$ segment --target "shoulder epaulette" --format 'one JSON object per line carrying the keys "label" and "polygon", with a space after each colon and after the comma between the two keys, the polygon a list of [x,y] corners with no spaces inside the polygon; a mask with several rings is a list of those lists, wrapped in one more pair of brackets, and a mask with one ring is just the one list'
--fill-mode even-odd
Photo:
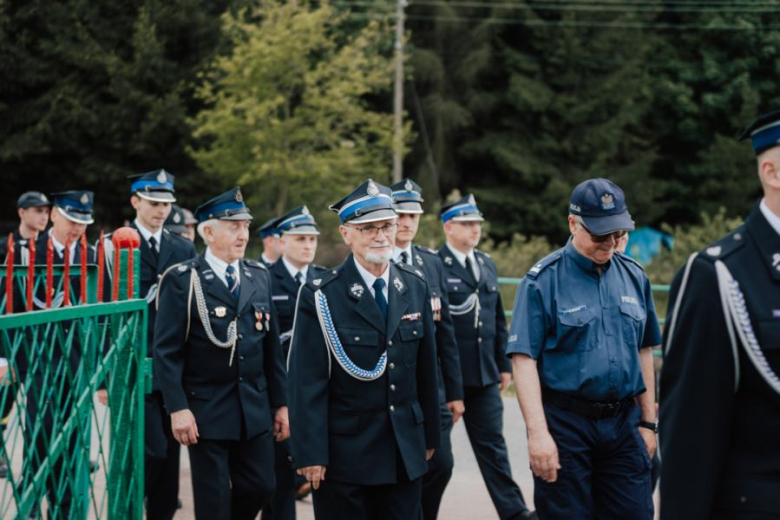
{"label": "shoulder epaulette", "polygon": [[545,269],[551,265],[555,263],[562,257],[564,249],[562,248],[555,251],[547,256],[530,268],[526,276],[531,278],[536,279],[541,272]]}
{"label": "shoulder epaulette", "polygon": [[639,262],[635,259],[623,253],[617,252],[616,255],[619,255],[620,258],[626,261],[631,263],[639,268],[643,271],[644,271],[644,266]]}
{"label": "shoulder epaulette", "polygon": [[435,250],[431,248],[424,246],[414,245],[413,247],[419,252],[421,252],[436,256],[438,256],[438,252]]}
{"label": "shoulder epaulette", "polygon": [[338,274],[338,269],[327,270],[327,269],[320,273],[317,273],[316,277],[306,283],[311,289],[315,291],[337,278]]}
{"label": "shoulder epaulette", "polygon": [[722,238],[699,253],[698,257],[712,262],[725,258],[734,252],[740,249],[744,245],[745,229],[743,224],[731,233]]}
{"label": "shoulder epaulette", "polygon": [[421,279],[425,280],[425,277],[422,271],[416,267],[403,263],[397,263],[396,266],[406,272],[413,274]]}
{"label": "shoulder epaulette", "polygon": [[243,261],[246,266],[253,267],[257,269],[265,270],[269,269],[262,263],[255,260],[248,259],[244,259]]}

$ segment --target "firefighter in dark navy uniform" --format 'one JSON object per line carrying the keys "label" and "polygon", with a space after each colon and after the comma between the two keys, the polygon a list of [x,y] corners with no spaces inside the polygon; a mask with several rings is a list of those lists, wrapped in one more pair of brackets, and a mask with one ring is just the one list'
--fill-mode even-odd
{"label": "firefighter in dark navy uniform", "polygon": [[503,404],[500,393],[508,386],[511,378],[511,365],[505,354],[507,335],[503,304],[499,290],[496,266],[488,255],[475,249],[481,237],[483,217],[472,194],[456,202],[443,207],[440,214],[448,242],[438,251],[445,268],[445,282],[459,350],[465,398],[465,426],[481,472],[491,498],[501,520],[535,518],[526,506],[522,493],[512,477],[506,444],[503,434]]}
{"label": "firefighter in dark navy uniform", "polygon": [[671,289],[664,341],[664,359],[660,387],[661,498],[661,517],[665,520],[703,518],[739,520],[780,518],[780,339],[780,145],[780,109],[760,117],[743,132],[741,139],[751,138],[764,197],[739,228],[691,258],[675,278]]}
{"label": "firefighter in dark navy uniform", "polygon": [[[326,269],[312,263],[316,254],[319,232],[316,222],[306,206],[301,206],[284,215],[275,221],[273,226],[280,234],[282,257],[269,268],[273,291],[273,302],[279,318],[283,359],[287,359],[294,320],[295,304],[301,285],[321,275]],[[295,506],[296,492],[301,486],[307,486],[306,480],[293,470],[291,464],[290,441],[276,443],[275,464],[277,486],[273,500],[263,512],[262,520],[294,520],[296,516]]]}
{"label": "firefighter in dark navy uniform", "polygon": [[[154,330],[157,313],[154,303],[160,278],[169,267],[195,257],[196,255],[192,242],[163,228],[175,200],[175,177],[163,168],[141,174],[130,176],[130,201],[136,213],[136,217],[130,226],[139,232],[141,261],[139,295],[149,303],[147,318],[147,356],[151,358],[154,342]],[[148,520],[173,518],[178,505],[180,446],[174,438],[157,381],[152,379],[153,391],[145,396],[145,416],[144,420],[145,436],[145,478],[146,512]],[[104,249],[109,280],[113,274],[113,250],[111,235],[107,235]]]}
{"label": "firefighter in dark navy uniform", "polygon": [[340,266],[306,283],[299,293],[289,360],[289,381],[293,466],[312,483],[315,517],[319,520],[381,519],[416,520],[420,514],[421,479],[427,469],[427,460],[439,445],[439,414],[435,334],[430,292],[421,271],[410,266],[391,263],[397,220],[389,188],[368,180],[332,207],[341,220],[340,234],[353,253]]}
{"label": "firefighter in dark navy uniform", "polygon": [[452,475],[454,464],[450,435],[454,425],[464,413],[462,377],[457,344],[455,339],[453,323],[450,314],[447,294],[444,290],[445,279],[442,261],[434,250],[412,243],[419,226],[423,200],[421,187],[409,178],[391,186],[396,213],[400,216],[394,251],[394,261],[417,268],[423,273],[431,291],[431,302],[436,328],[436,340],[439,363],[439,385],[441,445],[429,462],[428,471],[423,479],[422,504],[423,519],[432,520],[437,517],[443,493]]}
{"label": "firefighter in dark navy uniform", "polygon": [[[17,201],[17,209],[20,221],[20,225],[12,232],[15,254],[14,263],[18,263],[19,253],[22,247],[26,246],[28,241],[37,239],[38,235],[46,230],[47,225],[49,221],[49,216],[52,204],[48,198],[42,193],[35,191],[30,191],[22,194]],[[0,241],[0,264],[5,264],[7,251],[7,238],[3,237]]]}
{"label": "firefighter in dark navy uniform", "polygon": [[160,283],[158,294],[158,318],[155,325],[154,370],[177,441],[189,448],[196,517],[200,519],[253,519],[271,499],[275,485],[273,464],[274,440],[281,442],[289,436],[286,402],[286,378],[279,340],[278,324],[273,312],[271,284],[267,269],[258,262],[243,259],[249,236],[250,215],[238,187],[199,206],[196,212],[199,233],[208,247],[198,258],[168,268]]}
{"label": "firefighter in dark navy uniform", "polygon": [[258,236],[262,239],[263,249],[259,261],[269,268],[278,261],[282,254],[280,240],[280,233],[274,226],[279,217],[273,217],[261,225],[258,229]]}

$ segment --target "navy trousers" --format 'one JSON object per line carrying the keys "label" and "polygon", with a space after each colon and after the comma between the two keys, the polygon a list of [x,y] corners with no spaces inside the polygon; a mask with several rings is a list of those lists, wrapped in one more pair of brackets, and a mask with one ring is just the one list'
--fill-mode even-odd
{"label": "navy trousers", "polygon": [[654,509],[652,498],[651,471],[652,463],[643,440],[638,431],[640,411],[638,406],[632,404],[615,417],[592,419],[545,402],[544,408],[549,430],[557,445],[560,465],[556,482],[548,483],[535,476],[535,505],[539,518],[543,520],[552,519],[572,520],[581,519],[613,519],[652,520]]}
{"label": "navy trousers", "polygon": [[512,477],[506,444],[503,434],[503,415],[504,409],[498,384],[480,388],[468,387],[464,388],[465,398],[465,413],[463,417],[470,442],[490,496],[501,520],[509,519],[527,510],[522,493]]}
{"label": "navy trousers", "polygon": [[276,481],[276,488],[271,503],[263,509],[261,520],[296,520],[296,495],[297,483],[296,472],[292,469],[290,455],[290,442],[289,439],[282,442],[274,442],[275,457],[274,461]]}
{"label": "navy trousers", "polygon": [[440,412],[441,440],[440,446],[428,462],[428,470],[422,480],[422,519],[427,520],[436,520],[443,495],[447,485],[451,478],[453,472],[454,464],[451,441],[451,432],[453,427],[452,416],[445,403],[441,403]]}
{"label": "navy trousers", "polygon": [[319,489],[313,491],[314,512],[316,520],[417,520],[420,514],[421,484],[421,478],[413,481],[405,481],[394,484],[367,486],[346,483],[330,480],[325,480],[321,482]]}
{"label": "navy trousers", "polygon": [[171,428],[171,420],[164,407],[162,395],[159,391],[155,391],[145,396],[145,489],[147,501],[146,510],[148,520],[171,520],[176,513],[179,487],[180,446],[173,436]]}

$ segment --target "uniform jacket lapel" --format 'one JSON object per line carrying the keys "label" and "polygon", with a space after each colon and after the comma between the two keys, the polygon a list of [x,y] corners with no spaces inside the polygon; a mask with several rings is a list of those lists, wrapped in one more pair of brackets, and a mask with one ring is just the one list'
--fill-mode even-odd
{"label": "uniform jacket lapel", "polygon": [[[454,272],[454,274],[458,275],[462,282],[468,285],[473,288],[477,288],[474,278],[473,273],[469,273],[466,269],[460,262],[457,258],[451,251],[448,245],[445,245],[449,254],[453,259],[451,266],[449,266]],[[485,278],[482,275],[480,279]]]}
{"label": "uniform jacket lapel", "polygon": [[[202,253],[199,259],[198,272],[201,284],[205,293],[218,299],[232,308],[236,308],[236,300],[229,292],[225,283],[221,281],[206,260]],[[204,276],[205,271],[211,271],[213,275],[210,279]]]}
{"label": "uniform jacket lapel", "polygon": [[410,304],[405,295],[408,289],[406,283],[401,275],[401,271],[395,264],[390,264],[390,286],[388,290],[389,295],[388,312],[387,337],[391,338],[400,324],[402,317],[408,308]]}
{"label": "uniform jacket lapel", "polygon": [[173,248],[171,235],[164,230],[161,235],[161,239],[159,257],[157,268],[158,272],[164,271],[163,266],[166,266],[169,259],[173,253]]}
{"label": "uniform jacket lapel", "polygon": [[[346,289],[351,299],[356,300],[354,311],[359,315],[368,323],[379,331],[384,334],[386,330],[386,325],[380,310],[371,292],[366,286],[364,281],[354,264],[355,260],[351,254],[345,262],[345,273]],[[363,288],[359,297],[352,289],[356,284]]]}
{"label": "uniform jacket lapel", "polygon": [[237,309],[240,313],[250,300],[252,300],[256,291],[256,286],[253,280],[254,280],[248,268],[243,260],[240,263],[241,275],[239,289],[239,296]]}
{"label": "uniform jacket lapel", "polygon": [[480,277],[477,283],[478,288],[483,288],[487,285],[488,273],[487,267],[485,266],[484,259],[475,252],[474,256],[475,256],[477,267],[479,269]]}
{"label": "uniform jacket lapel", "polygon": [[764,260],[771,275],[776,281],[780,279],[780,236],[774,229],[761,212],[759,208],[755,208],[746,221],[747,228],[751,237],[754,241]]}
{"label": "uniform jacket lapel", "polygon": [[272,273],[277,279],[281,285],[285,293],[293,296],[291,297],[297,297],[299,285],[292,277],[289,272],[281,260],[272,265],[270,269]]}
{"label": "uniform jacket lapel", "polygon": [[157,264],[155,263],[153,254],[150,248],[148,243],[141,234],[136,225],[134,221],[130,226],[134,229],[139,233],[140,241],[141,260],[149,266],[150,266],[153,272],[157,272]]}

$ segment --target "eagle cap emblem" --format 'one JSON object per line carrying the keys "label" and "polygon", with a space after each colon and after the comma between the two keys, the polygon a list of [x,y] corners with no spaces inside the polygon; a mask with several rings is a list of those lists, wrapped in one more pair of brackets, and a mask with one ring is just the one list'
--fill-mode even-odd
{"label": "eagle cap emblem", "polygon": [[173,220],[175,223],[179,223],[181,220],[181,216],[179,213],[175,213],[173,219]]}
{"label": "eagle cap emblem", "polygon": [[164,169],[162,169],[157,176],[156,179],[160,184],[164,183],[168,180],[167,179],[166,173]]}
{"label": "eagle cap emblem", "polygon": [[89,196],[85,193],[81,196],[80,201],[80,203],[84,205],[88,204],[89,202]]}
{"label": "eagle cap emblem", "polygon": [[236,194],[235,197],[236,202],[240,202],[239,203],[243,202],[243,197],[240,188],[237,188]]}
{"label": "eagle cap emblem", "polygon": [[367,194],[372,197],[379,195],[379,190],[373,180],[369,179],[369,183],[367,189]]}
{"label": "eagle cap emblem", "polygon": [[601,196],[601,206],[603,210],[610,210],[615,208],[614,200],[613,195],[609,193],[606,193]]}
{"label": "eagle cap emblem", "polygon": [[304,215],[310,215],[310,211],[308,210],[307,206],[304,205],[301,212],[303,216]]}
{"label": "eagle cap emblem", "polygon": [[468,203],[472,205],[476,205],[475,196],[474,198],[473,194],[470,194],[468,198]]}
{"label": "eagle cap emblem", "polygon": [[413,186],[410,180],[407,179],[406,183],[405,184],[405,189],[408,191],[413,191]]}

